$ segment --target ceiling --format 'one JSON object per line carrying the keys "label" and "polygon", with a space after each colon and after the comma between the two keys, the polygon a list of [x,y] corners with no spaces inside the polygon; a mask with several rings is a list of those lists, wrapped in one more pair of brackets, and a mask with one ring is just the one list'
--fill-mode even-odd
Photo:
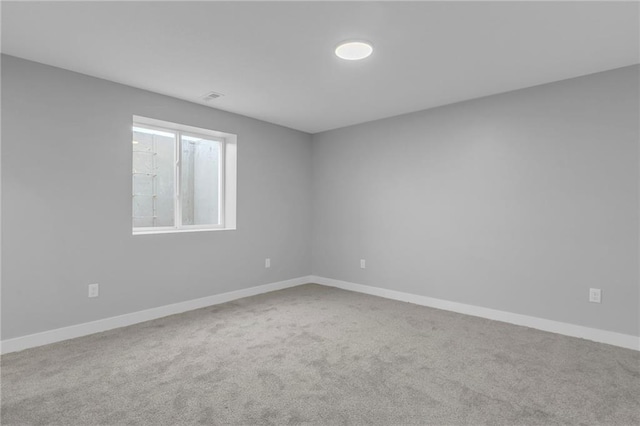
{"label": "ceiling", "polygon": [[[635,2],[86,2],[2,2],[2,52],[7,54],[149,90],[312,133],[470,99],[639,63],[639,4]],[[374,55],[362,61],[342,61],[333,54],[334,46],[345,39],[366,39],[374,45]],[[221,92],[225,96],[206,103],[199,98],[209,91]]]}

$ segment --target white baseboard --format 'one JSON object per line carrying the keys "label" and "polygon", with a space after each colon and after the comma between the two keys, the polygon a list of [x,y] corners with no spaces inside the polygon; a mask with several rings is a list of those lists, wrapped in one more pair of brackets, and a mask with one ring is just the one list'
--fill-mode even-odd
{"label": "white baseboard", "polygon": [[319,284],[372,295],[415,304],[508,323],[569,336],[576,337],[598,342],[640,351],[640,337],[561,322],[513,313],[423,296],[375,287],[327,278],[315,276],[310,276],[311,282]]}
{"label": "white baseboard", "polygon": [[306,276],[253,287],[187,301],[94,321],[0,341],[0,354],[9,353],[118,328],[192,310],[223,303],[234,300],[309,283],[313,283],[415,304],[508,323],[612,345],[640,351],[640,337],[550,320],[454,302],[386,289],[316,276]]}
{"label": "white baseboard", "polygon": [[135,324],[171,315],[260,294],[296,286],[312,282],[310,276],[305,276],[284,281],[276,282],[230,292],[209,296],[136,312],[89,322],[9,339],[0,342],[0,353],[5,354],[87,335]]}

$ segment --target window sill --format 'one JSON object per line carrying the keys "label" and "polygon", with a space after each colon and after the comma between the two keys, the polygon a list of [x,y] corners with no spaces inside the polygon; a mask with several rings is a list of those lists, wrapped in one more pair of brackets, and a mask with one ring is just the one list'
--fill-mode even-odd
{"label": "window sill", "polygon": [[138,231],[133,231],[132,234],[133,236],[146,235],[162,234],[185,233],[200,232],[223,231],[233,231],[237,228],[203,228],[201,229],[172,229],[160,230]]}

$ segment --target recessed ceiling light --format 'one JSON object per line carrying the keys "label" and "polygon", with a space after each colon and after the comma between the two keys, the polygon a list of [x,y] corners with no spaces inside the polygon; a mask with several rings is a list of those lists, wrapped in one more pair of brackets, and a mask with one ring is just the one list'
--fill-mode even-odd
{"label": "recessed ceiling light", "polygon": [[360,60],[365,58],[371,55],[373,51],[373,47],[370,43],[363,41],[347,41],[349,42],[344,42],[338,45],[335,50],[335,53],[339,58],[347,60]]}

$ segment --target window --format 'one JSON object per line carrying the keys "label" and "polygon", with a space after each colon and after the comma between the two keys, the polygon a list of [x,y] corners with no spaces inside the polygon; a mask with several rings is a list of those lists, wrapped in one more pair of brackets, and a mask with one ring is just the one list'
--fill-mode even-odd
{"label": "window", "polygon": [[235,229],[236,155],[236,135],[134,116],[132,132],[132,190],[133,234],[139,234],[207,230]]}

